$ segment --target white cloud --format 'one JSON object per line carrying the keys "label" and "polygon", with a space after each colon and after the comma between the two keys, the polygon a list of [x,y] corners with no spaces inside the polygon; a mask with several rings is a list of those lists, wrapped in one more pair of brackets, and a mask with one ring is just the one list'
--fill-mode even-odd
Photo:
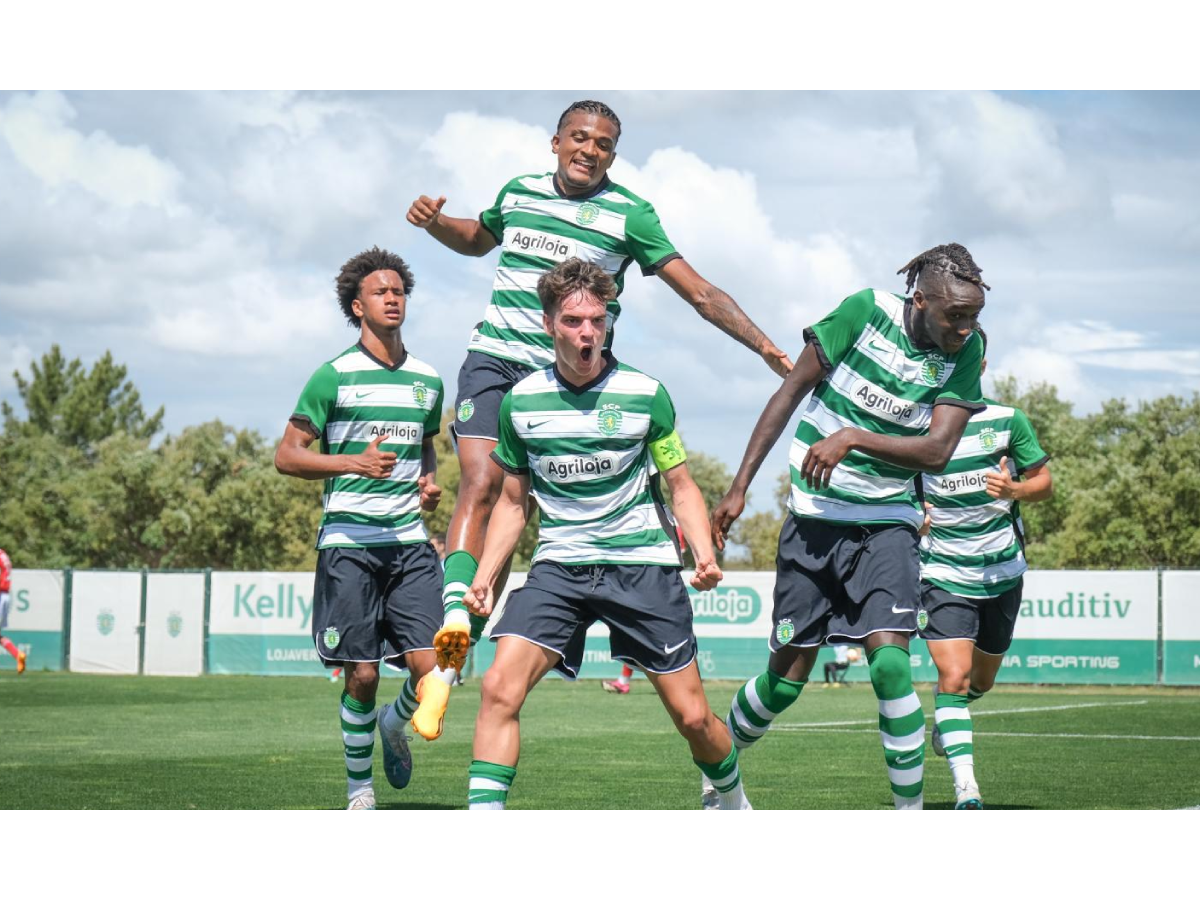
{"label": "white cloud", "polygon": [[0,113],[0,133],[19,162],[51,188],[62,189],[77,185],[115,206],[126,207],[141,204],[170,208],[174,203],[180,176],[174,166],[157,158],[148,148],[123,146],[102,130],[84,135],[69,124],[77,116],[74,108],[63,95],[55,92],[44,92],[33,95],[14,95]]}
{"label": "white cloud", "polygon": [[515,175],[553,171],[557,165],[550,148],[551,133],[540,127],[528,125],[510,118],[481,115],[473,112],[453,112],[446,115],[440,127],[422,142],[421,148],[433,164],[443,172],[444,181],[420,187],[413,195],[425,194],[434,198],[444,194],[448,199],[445,213],[456,217],[473,218],[492,205],[500,188]]}
{"label": "white cloud", "polygon": [[1044,330],[1052,333],[1054,346],[1059,352],[1071,354],[1130,349],[1144,346],[1147,338],[1138,332],[1119,329],[1107,323],[1091,320],[1083,320],[1078,323],[1058,323]]}
{"label": "white cloud", "polygon": [[947,93],[914,104],[916,145],[923,163],[933,168],[938,183],[930,202],[935,224],[946,220],[958,227],[973,227],[978,232],[992,229],[1030,231],[1071,220],[1082,221],[1109,214],[1110,203],[1098,174],[1062,149],[1055,124],[1041,113],[989,93]]}

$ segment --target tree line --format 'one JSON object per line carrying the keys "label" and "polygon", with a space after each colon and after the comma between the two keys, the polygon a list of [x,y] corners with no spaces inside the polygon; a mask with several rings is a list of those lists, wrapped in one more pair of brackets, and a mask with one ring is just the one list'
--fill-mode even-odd
{"label": "tree line", "polygon": [[[161,435],[164,409],[148,414],[125,369],[108,352],[89,369],[78,359],[67,360],[57,345],[33,364],[29,378],[13,373],[23,413],[0,403],[0,543],[20,568],[212,568],[228,570],[312,570],[315,566],[314,540],[321,513],[321,484],[282,476],[273,469],[275,438],[215,421],[185,428],[179,435]],[[1022,391],[1012,378],[995,383],[995,400],[1025,409],[1051,459],[1056,492],[1050,501],[1023,507],[1029,562],[1036,568],[1100,568],[1189,567],[1200,565],[1200,397],[1167,396],[1133,406],[1121,399],[1108,400],[1098,413],[1078,417],[1050,384],[1039,384]],[[771,511],[743,515],[730,537],[744,552],[723,561],[727,569],[772,569],[789,487],[785,472],[773,484],[763,472],[758,489],[772,492]],[[459,468],[448,436],[449,412],[436,445],[443,498],[438,510],[424,516],[432,534],[446,531],[459,482]],[[689,467],[711,511],[733,478],[722,461],[689,447]],[[536,515],[521,538],[514,566],[526,568],[536,540]]]}

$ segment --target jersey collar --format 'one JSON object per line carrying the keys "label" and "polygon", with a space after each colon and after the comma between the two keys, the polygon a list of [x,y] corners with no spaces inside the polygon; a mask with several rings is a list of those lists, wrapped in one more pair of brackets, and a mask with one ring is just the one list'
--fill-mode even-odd
{"label": "jersey collar", "polygon": [[552,172],[551,175],[552,184],[556,193],[560,198],[571,201],[582,201],[590,199],[609,189],[611,183],[608,176],[604,175],[600,183],[594,188],[586,194],[581,194],[567,195],[560,188],[557,176],[557,172]]}
{"label": "jersey collar", "polygon": [[406,346],[402,345],[402,352],[400,360],[393,366],[381,360],[369,351],[360,340],[356,345],[357,349],[364,355],[381,367],[391,372],[399,370],[407,362],[408,352]]}
{"label": "jersey collar", "polygon": [[618,363],[608,350],[604,350],[602,354],[605,360],[605,364],[598,376],[589,382],[581,386],[575,386],[564,378],[558,367],[556,362],[553,366],[555,378],[564,389],[574,394],[578,395],[590,390],[605,379],[616,368]]}

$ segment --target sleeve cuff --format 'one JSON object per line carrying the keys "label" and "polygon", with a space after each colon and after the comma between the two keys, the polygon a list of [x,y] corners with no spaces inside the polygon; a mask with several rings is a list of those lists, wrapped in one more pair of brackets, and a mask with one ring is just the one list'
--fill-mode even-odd
{"label": "sleeve cuff", "polygon": [[512,465],[500,458],[496,451],[492,451],[490,455],[491,459],[505,472],[512,475],[525,475],[529,471],[527,467],[517,467]]}
{"label": "sleeve cuff", "polygon": [[677,259],[682,259],[682,255],[676,251],[668,254],[656,262],[648,266],[641,266],[642,275],[647,276],[656,275],[662,268],[670,262]]}
{"label": "sleeve cuff", "polygon": [[315,425],[309,417],[302,414],[296,413],[289,417],[289,421],[306,431],[318,439],[321,435],[321,431]]}
{"label": "sleeve cuff", "polygon": [[1019,467],[1016,470],[1018,475],[1022,475],[1027,472],[1041,467],[1048,463],[1051,458],[1051,454],[1045,454],[1045,455],[1030,465]]}
{"label": "sleeve cuff", "polygon": [[812,327],[807,327],[802,331],[802,336],[805,343],[813,345],[820,364],[826,373],[832,372],[833,366],[827,356],[815,332]]}
{"label": "sleeve cuff", "polygon": [[985,403],[967,401],[952,397],[939,397],[934,402],[933,406],[944,405],[955,406],[969,410],[973,414],[984,411],[987,407]]}
{"label": "sleeve cuff", "polygon": [[496,242],[498,246],[503,243],[502,236],[496,234],[484,221],[481,214],[479,220],[480,226],[492,236]]}

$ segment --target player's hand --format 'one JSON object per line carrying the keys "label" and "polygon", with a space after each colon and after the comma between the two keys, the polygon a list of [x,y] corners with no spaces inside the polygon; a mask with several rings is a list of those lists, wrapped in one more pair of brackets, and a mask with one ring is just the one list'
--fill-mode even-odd
{"label": "player's hand", "polygon": [[362,453],[357,455],[357,474],[370,478],[387,479],[391,477],[397,458],[397,454],[390,451],[381,451],[380,444],[389,436],[385,435],[378,435]]}
{"label": "player's hand", "polygon": [[932,503],[926,502],[924,504],[924,515],[923,522],[918,532],[919,537],[924,537],[928,535],[931,528],[931,518],[930,511],[932,507]]}
{"label": "player's hand", "polygon": [[1017,495],[1019,483],[1013,481],[1007,467],[1007,457],[1005,456],[999,461],[999,472],[986,472],[986,493],[991,497],[996,499],[1013,500],[1019,499]]}
{"label": "player's hand", "polygon": [[446,196],[440,196],[436,201],[422,194],[411,206],[406,217],[411,224],[421,228],[426,229],[435,224],[446,201]]}
{"label": "player's hand", "polygon": [[745,507],[745,493],[731,488],[722,499],[712,513],[711,522],[711,532],[714,545],[720,550],[725,550],[725,539],[732,524],[740,517]]}
{"label": "player's hand", "polygon": [[491,614],[494,603],[493,587],[485,581],[476,580],[464,595],[463,599],[469,610],[477,615],[486,617]]}
{"label": "player's hand", "polygon": [[433,473],[419,476],[418,483],[420,494],[420,507],[423,511],[432,512],[436,510],[440,502],[442,490],[435,482]]}
{"label": "player's hand", "polygon": [[801,467],[801,474],[810,488],[824,489],[828,487],[834,469],[852,449],[853,428],[845,427],[812,445],[806,454]]}
{"label": "player's hand", "polygon": [[714,559],[702,563],[698,561],[695,571],[690,580],[691,585],[696,589],[702,591],[709,590],[716,586],[723,578],[723,573]]}
{"label": "player's hand", "polygon": [[759,352],[761,356],[770,368],[781,377],[786,377],[793,368],[793,362],[785,352],[768,339]]}

